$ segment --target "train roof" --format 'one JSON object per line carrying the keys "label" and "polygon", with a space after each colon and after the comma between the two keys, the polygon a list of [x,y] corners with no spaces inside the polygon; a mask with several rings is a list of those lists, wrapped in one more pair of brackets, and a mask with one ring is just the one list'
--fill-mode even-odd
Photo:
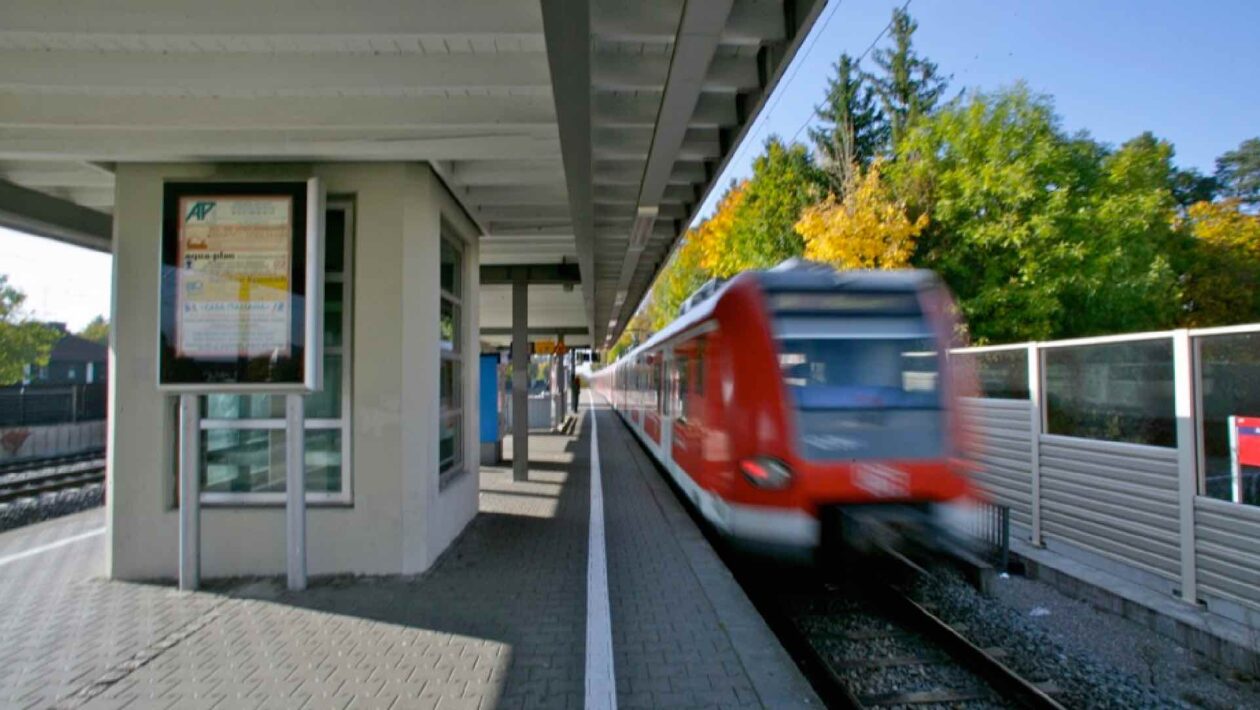
{"label": "train roof", "polygon": [[839,291],[884,292],[915,291],[937,283],[937,277],[932,271],[919,269],[880,270],[838,270],[828,265],[797,259],[790,259],[771,269],[747,272],[757,280],[765,291]]}
{"label": "train roof", "polygon": [[685,331],[708,317],[726,290],[736,283],[755,280],[764,292],[812,291],[894,292],[914,292],[939,283],[939,279],[933,271],[918,269],[881,270],[838,270],[826,264],[793,258],[769,269],[744,272],[726,281],[711,281],[700,288],[686,303],[682,313],[666,327],[627,353],[622,357],[635,356]]}

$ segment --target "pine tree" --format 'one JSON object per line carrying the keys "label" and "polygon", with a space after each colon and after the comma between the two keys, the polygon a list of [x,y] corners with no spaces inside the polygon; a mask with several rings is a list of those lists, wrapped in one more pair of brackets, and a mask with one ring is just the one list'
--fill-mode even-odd
{"label": "pine tree", "polygon": [[903,9],[894,9],[890,24],[894,47],[876,50],[874,57],[875,64],[881,69],[881,75],[867,74],[881,103],[889,128],[891,147],[895,150],[910,124],[916,119],[931,112],[946,89],[947,79],[938,75],[936,64],[919,56],[913,48],[912,37],[918,25]]}
{"label": "pine tree", "polygon": [[1242,142],[1237,149],[1227,152],[1216,160],[1216,178],[1224,188],[1226,196],[1236,198],[1253,209],[1260,208],[1260,138],[1252,138]]}
{"label": "pine tree", "polygon": [[888,127],[886,120],[878,105],[874,90],[861,71],[858,63],[846,53],[833,66],[835,75],[829,80],[825,102],[815,107],[815,114],[821,121],[821,126],[809,128],[809,134],[817,150],[820,166],[826,175],[831,191],[839,196],[843,196],[845,188],[854,181],[854,167],[866,169],[887,141]]}

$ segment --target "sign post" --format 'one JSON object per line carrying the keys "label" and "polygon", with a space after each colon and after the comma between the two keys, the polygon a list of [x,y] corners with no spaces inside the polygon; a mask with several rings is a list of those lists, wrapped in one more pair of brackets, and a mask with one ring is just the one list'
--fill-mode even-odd
{"label": "sign post", "polygon": [[1231,500],[1235,503],[1241,503],[1245,501],[1243,467],[1260,467],[1260,417],[1242,416],[1231,415],[1228,419],[1231,473]]}
{"label": "sign post", "polygon": [[198,589],[200,576],[200,489],[199,472],[200,450],[200,423],[199,396],[195,394],[184,394],[179,396],[179,412],[181,449],[179,459],[179,538],[180,544],[179,567],[179,590],[190,591]]}
{"label": "sign post", "polygon": [[304,439],[304,400],[302,395],[289,393],[286,397],[286,520],[287,576],[288,588],[292,591],[305,590],[307,577],[306,560],[306,533]]}
{"label": "sign post", "polygon": [[288,182],[168,182],[164,189],[160,299],[158,388],[180,396],[180,588],[190,590],[199,586],[200,481],[201,455],[200,396],[206,394],[259,394],[286,397],[286,565],[289,589],[300,590],[306,587],[304,424],[304,395],[322,389],[324,193],[318,179]]}

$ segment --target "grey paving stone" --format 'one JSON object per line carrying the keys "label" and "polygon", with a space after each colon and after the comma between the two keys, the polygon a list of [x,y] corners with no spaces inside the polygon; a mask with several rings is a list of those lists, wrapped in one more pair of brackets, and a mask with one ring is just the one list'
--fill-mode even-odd
{"label": "grey paving stone", "polygon": [[[611,410],[601,409],[598,415],[607,533],[609,581],[619,705],[640,706],[649,695],[653,706],[691,707],[751,701],[766,707],[822,707],[819,701],[679,502],[660,473],[629,430]],[[778,651],[763,668],[749,668],[740,661],[739,643],[755,643]],[[738,640],[732,636],[732,628],[741,631]]]}
{"label": "grey paving stone", "polygon": [[[588,416],[574,436],[532,436],[530,480],[514,483],[509,467],[483,469],[480,514],[431,572],[416,578],[341,578],[317,580],[304,593],[287,593],[278,580],[212,586],[210,591],[185,595],[168,586],[108,582],[98,579],[104,542],[40,556],[39,564],[16,563],[0,571],[0,639],[0,707],[183,708],[576,708],[584,705],[586,592],[590,433]],[[759,695],[728,630],[758,624],[750,605],[732,604],[742,597],[717,560],[643,454],[609,410],[599,414],[615,671],[622,707],[791,705]],[[13,549],[102,523],[87,515],[17,538],[0,535],[0,549]]]}

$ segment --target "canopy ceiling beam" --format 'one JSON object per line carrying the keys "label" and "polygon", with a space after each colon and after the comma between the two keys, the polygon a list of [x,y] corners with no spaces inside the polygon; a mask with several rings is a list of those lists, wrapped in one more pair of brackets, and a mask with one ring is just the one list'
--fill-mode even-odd
{"label": "canopy ceiling beam", "polygon": [[592,333],[600,334],[594,323],[595,308],[594,231],[592,163],[591,16],[590,2],[567,2],[563,0],[541,0],[543,26],[552,81],[552,89],[560,138],[560,150],[563,162],[587,321]]}
{"label": "canopy ceiling beam", "polygon": [[652,237],[657,219],[684,217],[687,209],[663,203],[663,197],[672,175],[698,103],[732,5],[733,0],[689,0],[683,7],[655,126],[641,179],[634,219],[616,288],[610,327],[624,324],[637,304],[628,300],[631,279],[638,270],[643,249]]}
{"label": "canopy ceiling beam", "polygon": [[0,225],[18,231],[104,252],[111,252],[113,220],[111,216],[76,204],[72,202],[19,186],[5,180],[0,180]]}

